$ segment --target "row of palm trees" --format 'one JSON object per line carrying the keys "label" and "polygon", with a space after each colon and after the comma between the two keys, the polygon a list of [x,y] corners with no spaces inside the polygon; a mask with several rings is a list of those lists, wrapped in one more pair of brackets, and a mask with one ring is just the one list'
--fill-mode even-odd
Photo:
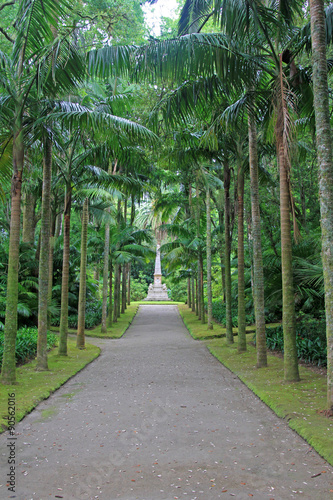
{"label": "row of palm trees", "polygon": [[[13,150],[13,168],[10,241],[5,328],[5,350],[1,381],[8,383],[15,381],[14,349],[17,324],[18,253],[20,232],[21,187],[27,151],[40,148],[43,153],[43,193],[39,281],[40,299],[38,368],[46,369],[45,343],[47,323],[47,306],[50,302],[50,261],[50,203],[51,167],[64,178],[66,189],[63,205],[63,228],[64,240],[60,353],[65,355],[68,326],[68,270],[70,239],[70,222],[74,195],[88,201],[99,188],[128,195],[146,190],[139,176],[128,175],[146,162],[138,143],[148,146],[156,141],[156,136],[146,128],[119,116],[129,116],[128,98],[121,98],[117,92],[119,77],[147,80],[161,91],[161,98],[151,113],[150,126],[155,132],[173,135],[167,157],[176,168],[175,178],[181,187],[181,193],[170,193],[155,202],[155,209],[164,209],[164,220],[173,222],[164,225],[172,239],[165,247],[172,266],[178,266],[177,253],[188,276],[188,302],[197,309],[200,320],[205,321],[204,290],[204,270],[206,261],[208,309],[208,328],[212,328],[211,285],[211,243],[217,240],[222,264],[225,293],[227,340],[233,342],[231,310],[231,239],[236,210],[232,211],[231,176],[237,170],[239,351],[245,351],[244,258],[244,177],[250,176],[251,226],[254,301],[258,368],[267,365],[265,330],[265,299],[259,179],[265,175],[257,155],[265,155],[262,143],[274,143],[279,173],[284,348],[285,354],[285,380],[299,381],[296,347],[292,238],[298,238],[297,215],[291,185],[296,123],[312,127],[312,101],[316,120],[328,349],[328,408],[333,407],[332,376],[332,238],[333,196],[326,49],[332,38],[329,28],[333,10],[329,7],[325,13],[322,0],[310,1],[311,23],[300,27],[306,7],[302,2],[266,2],[257,0],[185,2],[179,22],[180,37],[159,42],[155,40],[144,46],[107,46],[84,54],[67,34],[63,20],[69,15],[63,2],[50,2],[42,7],[49,9],[42,30],[38,31],[42,14],[37,0],[22,5],[16,22],[17,36],[10,56],[2,55],[1,78],[1,117],[7,136],[3,143],[3,152]],[[80,317],[79,346],[83,347],[84,283],[86,224],[82,226]],[[104,302],[102,328],[106,328],[106,302],[110,263],[108,258],[104,263]],[[308,68],[298,68],[294,61],[310,48],[314,64]],[[99,81],[80,91],[88,70],[89,78]],[[104,254],[109,254],[108,222],[105,233]],[[120,276],[116,265],[115,282],[119,291]],[[201,193],[205,196],[205,216],[202,215]],[[109,98],[100,91],[106,81]],[[87,220],[88,202],[84,201],[85,210],[83,220]],[[159,149],[166,152],[168,141]],[[216,217],[212,236],[211,223]]]}
{"label": "row of palm trees", "polygon": [[[204,121],[208,129],[203,136],[202,143],[217,156],[220,155],[224,170],[224,187],[228,186],[228,159],[225,153],[225,134],[232,124],[242,124],[247,118],[251,188],[252,224],[254,272],[258,367],[266,365],[264,317],[264,297],[259,200],[258,195],[258,126],[275,143],[279,173],[284,349],[285,381],[298,381],[299,377],[296,347],[295,308],[292,257],[292,235],[299,237],[291,185],[291,173],[295,140],[295,123],[301,119],[311,125],[311,102],[315,112],[319,173],[323,263],[328,351],[328,408],[333,409],[332,386],[332,253],[332,203],[333,193],[326,47],[332,40],[331,26],[332,10],[331,4],[324,12],[324,1],[314,0],[309,3],[311,22],[299,28],[307,7],[304,2],[269,2],[250,0],[235,2],[226,0],[196,2],[187,0],[182,10],[179,24],[180,38],[152,43],[143,47],[109,47],[89,53],[89,70],[102,76],[134,72],[137,78],[148,78],[161,83],[172,80],[173,90],[162,99],[155,111],[155,124],[161,116],[167,124],[181,123],[187,127],[193,115]],[[296,66],[295,59],[310,48],[313,60],[312,67],[300,69]],[[225,255],[229,253],[228,234],[228,193],[225,193]],[[220,31],[213,33],[203,33],[206,23],[214,17]],[[225,262],[226,296],[227,310],[230,309],[228,257]],[[198,289],[201,290],[202,263],[199,251],[198,262]],[[227,338],[231,327],[227,325]]]}

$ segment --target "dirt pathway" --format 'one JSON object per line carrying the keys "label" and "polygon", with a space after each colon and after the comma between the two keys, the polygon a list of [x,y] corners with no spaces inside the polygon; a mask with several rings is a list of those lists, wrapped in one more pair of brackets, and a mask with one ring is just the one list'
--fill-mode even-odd
{"label": "dirt pathway", "polygon": [[210,500],[221,498],[282,500],[296,498],[325,500],[333,497],[333,469],[282,421],[277,417],[232,374],[210,355],[204,344],[194,341],[187,332],[175,306],[141,306],[138,314],[125,336],[119,340],[95,340],[102,348],[101,356],[44,402],[18,425],[15,444],[17,461],[15,494],[7,490],[6,482],[9,434],[0,435],[0,498],[83,500],[87,499],[112,500],[171,500],[175,499]]}

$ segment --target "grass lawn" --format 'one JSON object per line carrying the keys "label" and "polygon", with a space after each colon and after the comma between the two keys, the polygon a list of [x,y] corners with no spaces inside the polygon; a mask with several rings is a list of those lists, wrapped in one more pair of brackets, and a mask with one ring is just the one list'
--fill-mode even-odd
{"label": "grass lawn", "polygon": [[[232,345],[228,345],[225,338],[212,338],[207,343],[208,349],[219,361],[235,374],[264,402],[280,417],[286,419],[290,427],[300,435],[326,460],[333,466],[333,419],[325,416],[321,412],[326,409],[326,377],[304,366],[300,366],[301,381],[297,383],[284,383],[283,359],[272,355],[268,355],[268,368],[256,369],[256,351],[254,346],[248,345],[248,351],[240,355],[237,351],[237,334]],[[190,311],[187,306],[180,306],[180,312],[189,331],[195,339],[208,339],[210,333],[207,329],[207,325],[202,325],[196,318],[195,314]],[[214,329],[211,333],[216,335],[225,333],[225,328],[214,324]],[[252,339],[252,334],[247,336],[248,340]]]}
{"label": "grass lawn", "polygon": [[1,386],[0,395],[0,432],[3,432],[7,426],[8,406],[8,394],[15,394],[15,408],[16,412],[15,419],[17,423],[27,414],[31,412],[37,405],[41,401],[48,398],[52,393],[83,368],[97,357],[98,357],[101,349],[88,343],[85,350],[78,350],[76,347],[76,340],[68,338],[68,356],[58,356],[58,348],[51,349],[48,356],[49,371],[35,372],[36,360],[22,366],[17,369],[17,385]]}

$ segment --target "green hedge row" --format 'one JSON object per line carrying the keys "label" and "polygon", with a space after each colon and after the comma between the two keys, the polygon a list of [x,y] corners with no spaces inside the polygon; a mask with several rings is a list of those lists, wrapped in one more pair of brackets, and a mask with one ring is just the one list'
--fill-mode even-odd
{"label": "green hedge row", "polygon": [[[37,328],[33,327],[25,327],[18,330],[16,340],[16,348],[15,355],[17,364],[22,364],[32,359],[36,356],[37,352],[37,342],[38,332]],[[52,333],[48,332],[47,337],[47,348],[50,349],[56,344],[58,339],[56,335]],[[2,363],[4,344],[4,333],[0,331],[0,368]]]}

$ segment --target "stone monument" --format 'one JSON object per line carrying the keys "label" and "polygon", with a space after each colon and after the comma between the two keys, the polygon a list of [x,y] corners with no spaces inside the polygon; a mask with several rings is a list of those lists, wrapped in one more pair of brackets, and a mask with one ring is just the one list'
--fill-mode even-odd
{"label": "stone monument", "polygon": [[154,301],[166,301],[170,300],[167,293],[167,289],[165,284],[162,285],[161,261],[160,258],[160,246],[158,243],[156,253],[155,267],[154,276],[154,283],[149,285],[148,294],[145,300]]}

